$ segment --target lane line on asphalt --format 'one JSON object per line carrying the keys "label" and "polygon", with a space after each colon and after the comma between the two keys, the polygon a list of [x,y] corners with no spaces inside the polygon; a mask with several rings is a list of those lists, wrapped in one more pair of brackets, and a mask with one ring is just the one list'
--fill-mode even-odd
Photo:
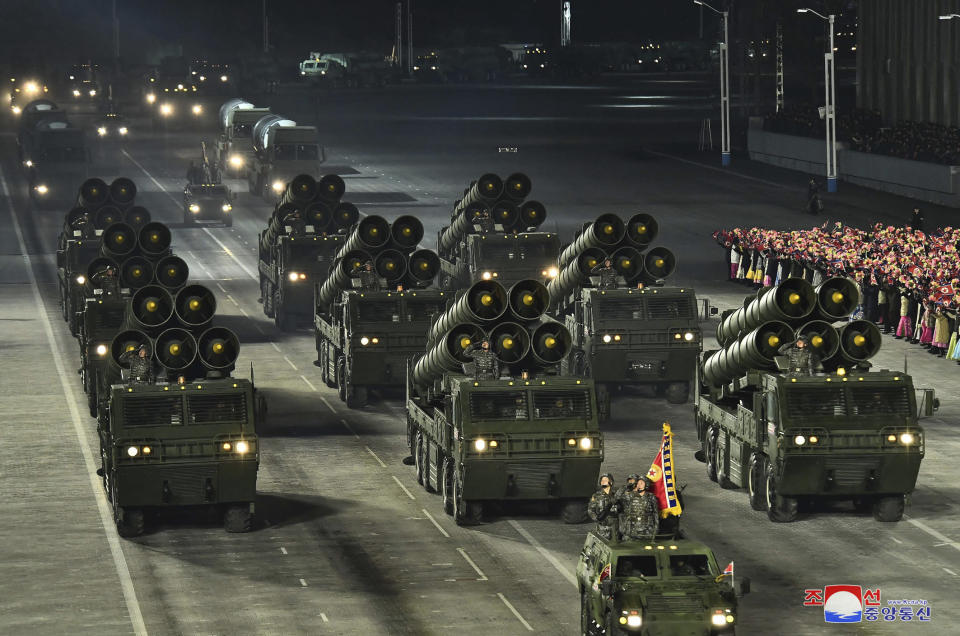
{"label": "lane line on asphalt", "polygon": [[227,298],[236,306],[239,307],[239,303],[229,294],[227,294]]}
{"label": "lane line on asphalt", "polygon": [[220,290],[220,291],[226,294],[227,292],[227,291],[222,285],[220,282],[215,283]]}
{"label": "lane line on asphalt", "polygon": [[321,619],[324,623],[329,623],[329,620],[325,613],[320,612],[322,613],[319,614]]}
{"label": "lane line on asphalt", "polygon": [[373,456],[375,460],[379,463],[381,467],[386,468],[387,466],[377,455],[369,446],[365,446],[365,448],[369,454]]}
{"label": "lane line on asphalt", "polygon": [[514,615],[525,627],[529,631],[534,631],[533,627],[531,626],[517,610],[506,598],[502,593],[497,593],[497,595],[501,600]]}
{"label": "lane line on asphalt", "polygon": [[297,371],[298,369],[295,364],[291,361],[287,355],[282,356],[294,370]]}
{"label": "lane line on asphalt", "polygon": [[415,500],[414,496],[400,481],[396,476],[392,476],[393,479],[404,492],[411,500]]}
{"label": "lane line on asphalt", "polygon": [[427,509],[423,508],[422,511],[442,535],[446,538],[451,538],[447,531],[443,528],[429,512]]}
{"label": "lane line on asphalt", "polygon": [[[222,250],[251,278],[258,281],[260,279],[244,263],[207,228],[203,227],[203,231],[213,239]],[[124,149],[121,152],[151,180],[158,188],[163,193],[169,198],[178,206],[181,204],[170,192],[166,191],[156,178]]]}
{"label": "lane line on asphalt", "polygon": [[903,544],[903,541],[900,540],[895,537],[891,536],[890,538],[895,542],[899,544]]}
{"label": "lane line on asphalt", "polygon": [[949,574],[953,576],[957,576],[957,574],[951,570],[945,567],[942,567],[943,570]]}
{"label": "lane line on asphalt", "polygon": [[560,572],[574,587],[578,587],[577,580],[573,573],[566,567],[548,550],[533,536],[515,520],[511,519],[507,521],[519,534]]}
{"label": "lane line on asphalt", "polygon": [[470,557],[463,548],[459,547],[457,549],[458,552],[477,573],[479,578],[476,579],[479,581],[488,581],[489,579],[477,565]]}
{"label": "lane line on asphalt", "polygon": [[304,578],[300,578],[299,581],[302,587],[306,587],[308,586],[307,583]]}
{"label": "lane line on asphalt", "polygon": [[337,412],[333,407],[326,399],[325,397],[321,396],[320,398],[321,400],[327,407],[332,413],[336,414]]}
{"label": "lane line on asphalt", "polygon": [[946,536],[916,519],[908,517],[904,514],[904,518],[911,524],[942,542],[946,545],[950,545],[959,551],[960,551],[960,543],[953,541]]}
{"label": "lane line on asphalt", "polygon": [[57,347],[53,329],[44,306],[38,282],[33,270],[33,265],[13,203],[4,173],[0,167],[0,181],[29,280],[41,323],[51,352],[73,425],[74,431],[78,439],[85,469],[97,504],[102,524],[118,576],[125,602],[134,632],[139,636],[147,636],[147,631],[130,572],[117,535],[115,531],[112,512],[107,503],[100,477],[96,473],[96,466],[80,415],[80,410],[70,389],[63,361]]}
{"label": "lane line on asphalt", "polygon": [[287,549],[281,545],[280,550],[283,555],[287,555],[288,553]]}
{"label": "lane line on asphalt", "polygon": [[270,342],[271,345],[277,352],[282,353],[281,349],[280,348],[275,342]]}
{"label": "lane line on asphalt", "polygon": [[341,419],[340,421],[347,430],[354,435],[356,439],[360,439],[360,437],[353,429],[350,425],[345,419]]}
{"label": "lane line on asphalt", "polygon": [[300,376],[312,391],[316,392],[317,388],[313,385],[305,375],[301,374]]}

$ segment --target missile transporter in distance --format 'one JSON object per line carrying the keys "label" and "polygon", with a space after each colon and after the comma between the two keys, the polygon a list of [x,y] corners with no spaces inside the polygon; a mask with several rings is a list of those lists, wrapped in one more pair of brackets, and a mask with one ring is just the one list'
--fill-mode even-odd
{"label": "missile transporter in distance", "polygon": [[633,634],[673,636],[677,634],[731,636],[735,634],[739,597],[749,592],[751,582],[745,577],[732,586],[729,579],[720,581],[721,569],[711,548],[697,541],[683,538],[647,542],[634,540],[618,542],[605,539],[592,530],[587,537],[579,558],[576,575],[580,593],[581,633],[587,635],[619,636]]}
{"label": "missile transporter in distance", "polygon": [[[704,352],[698,371],[695,417],[701,448],[696,456],[706,462],[708,477],[724,488],[747,488],[751,506],[777,522],[793,521],[798,513],[798,502],[852,501],[857,509],[871,510],[878,521],[897,521],[903,516],[905,496],[914,490],[924,450],[924,432],[917,422],[916,400],[911,378],[903,373],[871,369],[868,361],[880,348],[880,333],[872,323],[855,319],[836,329],[831,323],[845,319],[858,304],[858,290],[850,280],[831,277],[815,288],[801,278],[789,278],[775,287],[763,289],[745,300],[743,308],[725,314],[716,332],[722,350]],[[822,361],[823,373],[797,372],[779,350],[801,335],[807,340],[809,349]]]}
{"label": "missile transporter in distance", "polygon": [[[328,175],[317,181],[308,175],[298,175],[285,186],[265,229],[258,236],[258,266],[263,307],[266,316],[274,319],[278,328],[284,331],[291,331],[301,324],[313,322],[314,284],[325,276],[344,240],[343,232],[357,220],[359,213],[353,204],[340,201],[344,191],[344,181],[336,175]],[[299,217],[291,221],[291,214]]]}
{"label": "missile transporter in distance", "polygon": [[90,167],[89,153],[85,145],[84,131],[70,123],[65,112],[50,100],[38,99],[31,102],[24,107],[17,133],[18,153],[30,190],[31,201],[39,208],[61,209],[70,205],[72,192],[63,184],[87,178]]}
{"label": "missile transporter in distance", "polygon": [[[508,291],[496,281],[480,281],[464,291],[430,327],[426,353],[407,368],[407,437],[418,480],[428,492],[441,492],[445,511],[461,526],[481,522],[485,505],[509,501],[537,501],[558,504],[565,523],[578,523],[586,520],[586,504],[594,488],[603,457],[603,437],[598,425],[596,400],[592,380],[552,374],[569,348],[570,337],[563,324],[541,317],[549,302],[545,287],[536,280],[517,281]],[[474,346],[486,339],[497,361],[495,374],[468,374],[475,353]]]}
{"label": "missile transporter in distance", "polygon": [[254,152],[252,132],[253,125],[263,117],[271,114],[270,108],[259,108],[240,98],[229,100],[220,106],[218,119],[221,130],[216,143],[216,155],[222,172],[238,178],[245,178],[247,169],[252,163]]}
{"label": "missile transporter in distance", "polygon": [[466,190],[462,199],[454,204],[449,225],[441,229],[438,235],[438,252],[441,264],[440,287],[450,290],[463,289],[480,280],[495,280],[506,286],[525,279],[550,279],[557,274],[557,258],[560,252],[560,242],[557,234],[536,231],[546,218],[546,208],[539,202],[526,199],[532,187],[530,179],[522,173],[511,174],[505,181],[495,174],[489,173],[483,175]]}
{"label": "missile transporter in distance", "polygon": [[[337,389],[340,398],[350,408],[362,407],[367,403],[371,390],[400,389],[404,388],[406,361],[423,350],[423,338],[432,318],[442,313],[450,293],[426,288],[430,286],[439,269],[438,258],[433,251],[416,248],[423,236],[423,226],[416,217],[404,215],[389,223],[381,217],[372,215],[359,220],[343,243],[325,280],[316,282],[314,317],[318,364],[323,382]],[[363,271],[368,263],[372,265],[372,272]],[[353,287],[359,278],[360,288]]]}
{"label": "missile transporter in distance", "polygon": [[[672,403],[681,404],[687,401],[702,343],[694,289],[663,286],[663,280],[675,271],[676,260],[672,252],[664,247],[648,247],[658,234],[658,224],[653,217],[642,213],[631,216],[626,223],[614,214],[603,214],[584,228],[558,259],[560,274],[549,282],[552,315],[564,321],[573,339],[573,346],[563,365],[564,373],[593,378],[596,384],[602,419],[609,416],[611,395],[618,387],[645,386],[652,388]],[[608,259],[615,274],[616,284],[605,283],[598,272]]]}
{"label": "missile transporter in distance", "polygon": [[249,192],[270,202],[283,193],[287,182],[297,175],[306,174],[315,178],[320,178],[320,164],[325,161],[325,152],[319,141],[317,129],[312,126],[298,126],[295,122],[273,114],[267,114],[256,121],[251,130],[253,152],[246,170]]}

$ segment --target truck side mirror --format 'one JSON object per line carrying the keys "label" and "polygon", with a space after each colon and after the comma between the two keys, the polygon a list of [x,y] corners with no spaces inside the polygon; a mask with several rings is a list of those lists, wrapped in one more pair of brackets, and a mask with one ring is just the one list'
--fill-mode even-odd
{"label": "truck side mirror", "polygon": [[737,596],[741,597],[746,595],[750,592],[751,586],[750,577],[742,577],[737,585],[736,592]]}
{"label": "truck side mirror", "polygon": [[613,592],[613,581],[609,579],[602,581],[600,586],[601,592],[604,596],[611,596]]}

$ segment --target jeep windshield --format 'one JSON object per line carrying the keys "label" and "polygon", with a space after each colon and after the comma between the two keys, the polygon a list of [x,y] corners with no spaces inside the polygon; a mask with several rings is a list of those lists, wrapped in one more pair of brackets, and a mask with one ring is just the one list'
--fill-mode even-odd
{"label": "jeep windshield", "polygon": [[671,578],[702,577],[714,577],[720,574],[706,554],[694,554],[669,554],[669,574]]}
{"label": "jeep windshield", "polygon": [[646,578],[659,577],[660,573],[656,557],[653,555],[632,555],[628,556],[622,556],[617,559],[615,574],[615,578]]}

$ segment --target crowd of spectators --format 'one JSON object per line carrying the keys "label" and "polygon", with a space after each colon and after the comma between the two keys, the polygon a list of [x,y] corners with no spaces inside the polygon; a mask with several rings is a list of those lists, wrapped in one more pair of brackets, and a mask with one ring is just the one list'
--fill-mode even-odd
{"label": "crowd of spectators", "polygon": [[886,333],[921,344],[932,353],[960,362],[957,310],[960,305],[960,229],[947,227],[927,233],[916,227],[895,227],[878,224],[866,231],[836,223],[806,230],[781,231],[759,228],[720,230],[714,233],[715,240],[727,250],[731,278],[758,287],[776,285],[786,277],[803,277],[816,285],[827,277],[840,276],[855,280],[860,291],[861,304],[851,317],[871,320]]}
{"label": "crowd of spectators", "polygon": [[[927,122],[900,122],[890,126],[884,126],[880,111],[857,109],[837,117],[837,140],[845,143],[853,150],[868,153],[882,154],[906,159],[950,165],[960,165],[960,128]],[[822,138],[825,134],[825,123],[816,107],[804,105],[785,109],[764,118],[764,130],[793,135]]]}

